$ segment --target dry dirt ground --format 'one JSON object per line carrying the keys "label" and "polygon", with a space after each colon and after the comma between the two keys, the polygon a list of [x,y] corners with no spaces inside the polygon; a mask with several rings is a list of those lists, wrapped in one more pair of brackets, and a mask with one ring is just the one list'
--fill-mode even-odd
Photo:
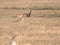
{"label": "dry dirt ground", "polygon": [[[15,35],[15,39],[17,43],[17,45],[60,45],[60,18],[56,16],[60,14],[59,13],[55,14],[53,10],[52,16],[53,15],[54,16],[49,17],[48,15],[44,17],[45,16],[37,16],[42,14],[43,15],[45,14],[43,13],[44,11],[38,10],[36,10],[40,13],[38,13],[34,14],[33,12],[37,12],[33,10],[32,14],[31,13],[31,17],[25,17],[25,19],[24,20],[19,22],[14,22],[18,19],[15,17],[14,18],[15,15],[21,13],[22,11],[22,13],[26,11],[18,10],[8,10],[0,9],[0,45],[10,45],[12,39]],[[45,11],[46,13],[47,14],[51,14],[49,13],[48,13],[48,11]],[[39,11],[43,12],[41,14]],[[60,12],[59,10],[58,12]],[[49,11],[50,12],[52,11]]]}

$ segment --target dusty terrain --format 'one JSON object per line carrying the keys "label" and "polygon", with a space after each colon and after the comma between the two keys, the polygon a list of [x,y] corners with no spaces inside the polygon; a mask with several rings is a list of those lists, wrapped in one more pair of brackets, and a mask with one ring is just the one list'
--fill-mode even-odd
{"label": "dusty terrain", "polygon": [[[58,0],[37,0],[39,1],[35,0],[28,0],[30,1],[24,0],[25,1],[21,0],[16,0],[18,1],[14,0],[0,0],[0,45],[11,45],[12,38],[15,36],[14,40],[16,41],[17,45],[60,45],[60,1]],[[24,17],[24,20],[23,21],[21,20],[18,22],[15,21],[18,19],[16,16],[18,14],[29,12],[30,9],[32,9],[32,12],[30,17]]]}
{"label": "dusty terrain", "polygon": [[[58,14],[56,16],[54,16],[55,14],[53,14],[53,16],[50,17],[50,16],[47,15],[47,16],[44,17],[44,16],[41,17],[41,16],[40,17],[38,12],[40,11],[40,12],[42,11],[42,12],[44,12],[44,10],[34,10],[32,11],[31,17],[28,18],[28,17],[25,17],[24,21],[23,22],[15,22],[17,18],[16,17],[14,17],[17,13],[22,12],[23,13],[23,12],[27,12],[27,10],[4,10],[4,9],[0,9],[0,45],[10,45],[12,39],[16,35],[15,39],[17,43],[17,45],[60,45],[60,18],[57,16]],[[37,13],[34,15],[34,13],[33,13],[34,11],[36,12],[37,11]],[[48,11],[45,11],[45,12],[47,12],[46,14],[49,14]],[[60,11],[57,10],[57,11],[60,12]],[[40,13],[43,14],[43,13]],[[53,13],[53,12],[51,14]],[[36,15],[36,14],[38,14]],[[24,23],[23,23],[24,22]]]}
{"label": "dusty terrain", "polygon": [[28,0],[30,1],[26,0],[16,0],[18,1],[14,0],[0,0],[0,8],[11,8],[15,9],[16,7],[17,11],[19,9],[30,9],[28,8],[35,9],[39,9],[37,10],[42,9],[44,10],[45,9],[51,9],[55,10],[53,9],[60,10],[60,0]]}

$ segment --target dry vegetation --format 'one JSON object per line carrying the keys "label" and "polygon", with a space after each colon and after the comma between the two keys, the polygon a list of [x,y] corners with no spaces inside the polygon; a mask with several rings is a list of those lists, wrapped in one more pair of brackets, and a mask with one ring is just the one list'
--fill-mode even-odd
{"label": "dry vegetation", "polygon": [[[49,16],[49,14],[55,15],[55,13],[53,12],[51,13],[51,11],[49,11],[50,13],[48,13],[48,11],[46,10],[47,11],[41,10],[39,11],[39,10],[34,10],[32,11],[31,17],[28,18],[28,17],[25,17],[24,22],[23,24],[19,22],[15,22],[17,18],[16,17],[14,17],[17,14],[22,12],[22,13],[26,11],[27,12],[27,10],[4,10],[4,9],[2,9],[0,10],[1,13],[0,13],[0,40],[1,40],[0,44],[1,43],[1,45],[9,45],[11,41],[10,40],[12,40],[13,36],[16,35],[16,40],[19,45],[21,44],[24,45],[24,44],[39,45],[41,44],[41,45],[55,45],[58,44],[59,45],[60,44],[60,36],[59,35],[60,35],[60,31],[59,30],[60,30],[60,18],[57,17],[57,15],[60,14],[58,13],[59,11],[57,10],[57,11],[55,10],[57,13],[56,17],[55,16],[48,17]],[[45,17],[43,16],[41,17],[40,15],[42,14],[43,15],[43,12],[46,12],[46,14],[48,14],[48,16],[47,17],[45,16]],[[2,39],[5,41],[6,43],[3,44],[2,42],[3,42]],[[36,15],[40,13],[42,13],[40,15]],[[36,14],[34,15],[34,12],[36,12]],[[4,37],[5,35],[6,37]],[[7,39],[5,40],[5,38]],[[57,12],[58,11],[58,12]],[[39,17],[40,16],[40,17]],[[2,38],[3,37],[3,38]]]}
{"label": "dry vegetation", "polygon": [[[15,36],[15,40],[17,44],[18,45],[60,45],[60,4],[59,6],[60,3],[57,1],[52,0],[52,1],[49,2],[48,0],[46,1],[42,0],[41,2],[45,2],[40,4],[40,1],[37,3],[36,0],[35,1],[36,3],[32,2],[34,3],[30,3],[33,1],[29,1],[31,2],[27,4],[26,1],[28,0],[25,0],[25,3],[19,3],[18,1],[16,2],[16,0],[11,1],[10,0],[7,2],[5,2],[2,0],[0,0],[1,1],[0,6],[0,45],[10,45],[13,37]],[[18,14],[22,14],[28,12],[31,8],[32,10],[31,17],[25,17],[23,22],[19,21],[21,22],[15,22],[18,18],[15,16]],[[13,3],[13,2],[14,1],[15,1],[14,4]],[[10,2],[11,3],[7,3],[9,2],[10,1]]]}

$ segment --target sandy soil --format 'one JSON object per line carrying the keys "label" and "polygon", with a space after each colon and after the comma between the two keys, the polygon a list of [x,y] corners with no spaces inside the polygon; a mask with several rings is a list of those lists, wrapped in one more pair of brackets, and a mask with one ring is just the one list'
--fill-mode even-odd
{"label": "sandy soil", "polygon": [[[25,12],[26,11],[20,10],[19,12],[18,10],[0,10],[0,45],[10,45],[12,38],[15,36],[15,39],[17,43],[17,45],[60,45],[60,18],[56,16],[54,16],[55,15],[55,13],[53,14],[52,13],[48,13],[48,11],[41,11],[41,10],[39,11],[39,10],[38,11],[34,11],[33,9],[31,17],[28,18],[28,17],[25,17],[23,21],[22,20],[18,22],[15,22],[17,20],[17,17],[14,17],[17,14],[21,13],[21,12]],[[53,16],[50,17],[48,17],[50,15],[44,17],[44,16],[40,17],[37,14],[39,14],[40,13],[40,11],[42,12],[41,14],[43,14],[43,12],[46,12],[46,14],[52,14]],[[34,12],[39,12],[34,15]],[[55,10],[56,13],[57,11]],[[58,15],[59,13],[56,14]],[[50,10],[49,12],[51,12]],[[60,12],[59,10],[58,12]],[[53,11],[54,12],[54,11]]]}

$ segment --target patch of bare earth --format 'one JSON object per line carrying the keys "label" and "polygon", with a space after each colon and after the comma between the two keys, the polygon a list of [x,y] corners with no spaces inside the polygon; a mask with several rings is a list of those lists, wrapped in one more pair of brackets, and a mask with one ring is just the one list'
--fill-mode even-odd
{"label": "patch of bare earth", "polygon": [[[28,18],[28,17],[26,17],[24,18],[24,21],[22,22],[20,21],[19,22],[15,22],[17,18],[12,16],[15,16],[19,11],[13,11],[13,10],[12,11],[10,10],[8,11],[8,10],[5,10],[5,13],[2,11],[3,13],[0,13],[0,16],[1,18],[0,18],[0,45],[10,45],[11,44],[12,39],[15,36],[14,40],[15,39],[16,43],[17,43],[17,45],[60,45],[60,18],[56,17],[55,18],[53,17],[53,18],[51,18],[50,17],[48,18],[48,17],[38,17],[38,16],[36,17],[36,16],[33,16],[34,13],[32,12],[32,16]],[[50,14],[50,13],[47,13],[47,14]],[[3,16],[1,14],[3,14]],[[4,14],[6,14],[4,15]],[[15,14],[13,15],[13,14]],[[35,15],[37,15],[35,14]],[[23,22],[25,22],[23,23]],[[1,10],[0,10],[1,11]],[[22,11],[23,12],[23,11]],[[16,12],[16,13],[15,13]],[[42,13],[43,13],[43,12]],[[4,14],[3,14],[4,13]],[[38,14],[38,13],[37,13]]]}

